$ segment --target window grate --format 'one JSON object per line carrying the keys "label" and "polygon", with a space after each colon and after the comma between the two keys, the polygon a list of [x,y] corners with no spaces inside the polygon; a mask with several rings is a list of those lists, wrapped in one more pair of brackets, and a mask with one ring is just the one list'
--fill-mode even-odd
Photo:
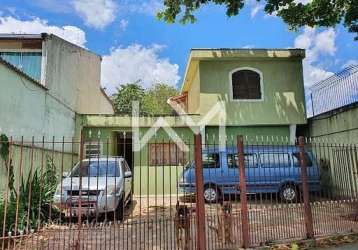
{"label": "window grate", "polygon": [[98,142],[85,142],[84,145],[84,157],[87,158],[99,157],[101,155],[102,151],[102,143]]}

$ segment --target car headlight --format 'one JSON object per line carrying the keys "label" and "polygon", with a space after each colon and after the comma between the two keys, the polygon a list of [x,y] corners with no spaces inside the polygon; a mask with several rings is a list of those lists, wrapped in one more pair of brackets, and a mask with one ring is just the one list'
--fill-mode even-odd
{"label": "car headlight", "polygon": [[117,185],[108,185],[107,189],[104,190],[104,194],[113,195],[114,195],[120,192],[120,188],[118,187],[115,186]]}

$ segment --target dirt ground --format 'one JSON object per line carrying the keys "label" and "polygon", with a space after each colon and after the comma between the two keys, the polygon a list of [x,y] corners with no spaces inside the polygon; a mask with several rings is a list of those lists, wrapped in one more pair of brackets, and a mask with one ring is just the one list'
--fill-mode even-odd
{"label": "dirt ground", "polygon": [[[178,249],[174,221],[177,199],[176,197],[142,197],[135,197],[130,207],[126,209],[124,222],[97,222],[84,223],[79,231],[77,224],[71,225],[48,225],[41,231],[21,240],[17,240],[16,249],[153,249]],[[250,244],[256,246],[269,244],[277,241],[301,239],[306,237],[303,208],[302,203],[292,204],[285,204],[275,203],[271,201],[249,201],[249,218]],[[341,233],[358,232],[358,222],[352,220],[350,216],[354,211],[354,202],[346,199],[346,201],[335,201],[311,202],[315,235],[320,236]],[[232,201],[233,208],[231,217],[232,225],[232,233],[231,242],[224,242],[218,239],[218,218],[220,218],[220,204],[206,204],[206,217],[207,249],[236,249],[241,246],[241,225],[240,202]],[[195,249],[195,205],[190,198],[180,199],[181,205],[184,201],[193,212],[190,221],[191,227],[191,237],[187,242],[191,249]]]}

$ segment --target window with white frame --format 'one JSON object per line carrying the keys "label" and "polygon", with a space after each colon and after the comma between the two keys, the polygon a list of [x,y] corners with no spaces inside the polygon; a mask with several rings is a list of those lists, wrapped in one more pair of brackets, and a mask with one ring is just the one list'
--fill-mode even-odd
{"label": "window with white frame", "polygon": [[261,73],[255,70],[247,68],[243,68],[235,71],[231,73],[232,100],[262,100],[262,77]]}

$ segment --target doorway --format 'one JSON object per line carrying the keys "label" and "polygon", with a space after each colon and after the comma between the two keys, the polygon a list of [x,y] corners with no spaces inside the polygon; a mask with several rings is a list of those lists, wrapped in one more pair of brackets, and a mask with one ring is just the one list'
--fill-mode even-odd
{"label": "doorway", "polygon": [[118,132],[117,135],[117,155],[122,157],[126,160],[132,171],[133,171],[133,161],[132,142],[132,132]]}

